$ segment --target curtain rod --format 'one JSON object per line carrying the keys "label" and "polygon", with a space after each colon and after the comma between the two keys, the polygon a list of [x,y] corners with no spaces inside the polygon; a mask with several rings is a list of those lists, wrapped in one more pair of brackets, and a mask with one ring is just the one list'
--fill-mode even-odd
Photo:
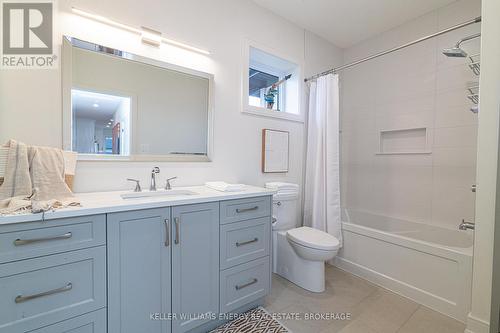
{"label": "curtain rod", "polygon": [[312,76],[308,78],[304,79],[304,82],[310,81],[319,78],[319,77],[333,73],[337,73],[341,70],[349,68],[365,62],[382,56],[402,49],[424,41],[444,34],[473,24],[481,22],[481,16],[480,16],[468,21],[448,28],[430,35],[423,37],[411,42],[390,49],[385,51],[380,52],[359,60],[325,71]]}

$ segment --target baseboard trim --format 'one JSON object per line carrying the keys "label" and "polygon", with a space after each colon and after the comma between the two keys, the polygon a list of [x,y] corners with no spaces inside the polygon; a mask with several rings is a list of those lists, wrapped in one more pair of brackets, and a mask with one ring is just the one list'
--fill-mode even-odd
{"label": "baseboard trim", "polygon": [[489,333],[490,331],[490,326],[488,322],[483,320],[476,317],[470,313],[469,312],[467,319],[465,333]]}

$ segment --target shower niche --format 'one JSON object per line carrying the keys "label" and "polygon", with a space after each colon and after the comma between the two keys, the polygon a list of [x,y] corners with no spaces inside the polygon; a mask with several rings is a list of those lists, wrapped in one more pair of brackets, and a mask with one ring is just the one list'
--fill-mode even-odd
{"label": "shower niche", "polygon": [[379,148],[376,154],[381,155],[412,154],[431,154],[429,135],[429,130],[425,127],[418,128],[410,128],[386,130],[379,130]]}

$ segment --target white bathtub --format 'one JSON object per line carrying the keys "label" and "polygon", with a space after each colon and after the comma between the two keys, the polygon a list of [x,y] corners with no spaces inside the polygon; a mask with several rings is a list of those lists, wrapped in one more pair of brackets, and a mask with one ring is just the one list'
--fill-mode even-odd
{"label": "white bathtub", "polygon": [[443,228],[421,223],[412,222],[358,211],[348,210],[343,215],[343,229],[344,245],[334,262],[336,266],[395,292],[465,323],[470,306],[473,237],[471,232]]}

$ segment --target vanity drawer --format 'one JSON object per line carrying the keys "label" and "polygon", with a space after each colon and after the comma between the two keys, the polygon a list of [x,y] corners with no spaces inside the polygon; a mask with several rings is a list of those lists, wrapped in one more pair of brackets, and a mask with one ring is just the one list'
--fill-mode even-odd
{"label": "vanity drawer", "polygon": [[106,333],[106,309],[102,309],[97,311],[96,311],[80,316],[48,326],[28,332],[31,333]]}
{"label": "vanity drawer", "polygon": [[220,203],[221,207],[220,223],[225,224],[230,223],[267,216],[271,215],[271,196],[264,196],[266,197],[261,197],[242,199],[223,201]]}
{"label": "vanity drawer", "polygon": [[98,247],[9,263],[0,265],[0,332],[18,333],[28,331],[42,327],[96,310],[106,307],[106,246]]}
{"label": "vanity drawer", "polygon": [[250,262],[221,271],[220,282],[220,290],[221,294],[220,299],[221,303],[220,308],[220,313],[226,313],[236,309],[242,306],[265,296],[270,292],[270,261],[269,257],[265,257]]}
{"label": "vanity drawer", "polygon": [[0,226],[0,263],[37,257],[84,248],[102,245],[106,243],[106,219],[105,215],[95,215],[73,218],[52,220],[41,222],[22,223]]}
{"label": "vanity drawer", "polygon": [[234,223],[222,225],[220,229],[220,261],[221,269],[227,268],[253,260],[265,256],[269,255],[270,249],[270,242],[271,224],[270,217],[262,217],[264,218],[255,219]]}

